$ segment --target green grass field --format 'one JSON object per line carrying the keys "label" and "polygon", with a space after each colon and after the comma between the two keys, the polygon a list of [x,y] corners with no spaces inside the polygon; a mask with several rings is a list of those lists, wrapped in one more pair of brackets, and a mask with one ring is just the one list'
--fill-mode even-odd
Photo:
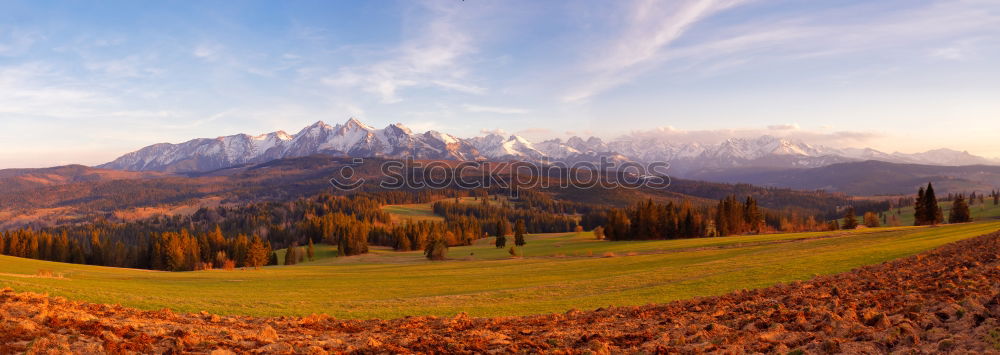
{"label": "green grass field", "polygon": [[[922,227],[883,228],[831,233],[806,233],[659,241],[613,242],[594,240],[589,233],[529,235],[523,258],[511,258],[506,251],[491,247],[493,239],[484,239],[471,246],[450,248],[447,262],[429,262],[418,252],[397,252],[376,248],[368,255],[338,258],[334,246],[317,245],[317,260],[293,266],[267,267],[261,270],[207,271],[177,273],[65,264],[0,256],[0,284],[21,291],[41,292],[73,299],[151,309],[168,308],[183,312],[209,311],[214,313],[275,316],[323,313],[342,318],[389,318],[410,315],[452,315],[463,311],[475,316],[522,315],[595,308],[611,305],[638,305],[701,296],[717,295],[739,289],[764,287],[778,283],[812,278],[816,275],[836,273],[913,254],[955,241],[1000,230],[1000,221],[926,228]],[[41,270],[63,275],[63,278],[35,277]]]}
{"label": "green grass field", "polygon": [[428,202],[423,204],[413,204],[391,205],[384,206],[382,209],[390,214],[393,223],[399,223],[408,221],[413,222],[425,220],[432,221],[444,221],[444,218],[433,213],[432,205]]}
{"label": "green grass field", "polygon": [[[433,213],[433,202],[430,203],[387,205],[381,208],[390,214],[393,223],[398,223],[408,221],[420,221],[424,220],[433,221],[444,221],[444,218]],[[502,196],[490,196],[487,200],[487,204],[496,205],[504,203],[507,199]],[[457,200],[462,204],[477,204],[482,203],[482,200],[471,197],[462,197]],[[447,201],[451,202],[455,200],[453,197],[448,199],[437,200],[440,201]]]}

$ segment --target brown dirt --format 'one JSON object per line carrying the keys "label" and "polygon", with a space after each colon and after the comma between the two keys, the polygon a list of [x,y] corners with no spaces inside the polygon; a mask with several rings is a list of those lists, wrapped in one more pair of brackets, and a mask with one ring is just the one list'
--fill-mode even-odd
{"label": "brown dirt", "polygon": [[24,352],[43,353],[246,353],[509,353],[513,352],[548,353],[785,353],[801,351],[811,353],[1000,353],[1000,233],[950,244],[919,255],[808,281],[713,297],[638,307],[623,307],[524,317],[472,318],[462,315],[454,317],[413,317],[391,320],[339,320],[324,316],[262,318],[219,316],[210,314],[178,314],[167,311],[142,311],[111,305],[90,304],[5,289],[0,292],[0,353]]}

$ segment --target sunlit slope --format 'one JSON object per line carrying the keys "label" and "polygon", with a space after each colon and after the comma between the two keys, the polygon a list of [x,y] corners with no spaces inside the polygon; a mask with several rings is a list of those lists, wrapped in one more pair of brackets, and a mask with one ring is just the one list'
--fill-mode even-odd
{"label": "sunlit slope", "polygon": [[[1000,221],[929,228],[874,229],[844,233],[806,233],[666,241],[612,242],[594,240],[589,233],[529,236],[522,258],[511,258],[507,251],[491,247],[492,239],[483,240],[472,246],[451,248],[446,262],[428,262],[417,252],[400,253],[377,249],[370,255],[336,259],[331,246],[318,246],[320,259],[294,266],[269,267],[254,271],[210,271],[175,273],[75,265],[0,256],[0,286],[102,303],[116,303],[146,309],[168,308],[185,312],[207,311],[226,314],[271,315],[301,315],[323,313],[346,318],[384,318],[423,314],[446,315],[465,312],[475,316],[520,315],[595,308],[610,305],[636,305],[700,296],[716,295],[737,289],[754,288],[831,273],[906,256],[951,242],[999,230]],[[49,272],[61,278],[35,276]]]}

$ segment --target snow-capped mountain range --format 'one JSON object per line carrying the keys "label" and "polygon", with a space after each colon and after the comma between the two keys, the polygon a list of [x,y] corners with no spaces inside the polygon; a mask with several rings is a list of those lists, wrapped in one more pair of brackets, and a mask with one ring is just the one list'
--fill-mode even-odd
{"label": "snow-capped mountain range", "polygon": [[663,161],[671,163],[671,172],[681,176],[699,171],[749,167],[760,168],[810,168],[845,162],[868,160],[936,165],[998,164],[998,162],[963,152],[941,149],[915,154],[885,153],[872,149],[837,149],[769,136],[753,138],[732,138],[717,144],[675,143],[656,138],[628,136],[606,142],[596,137],[587,138],[573,137],[565,141],[555,139],[534,143],[516,135],[506,137],[496,134],[464,139],[436,131],[414,133],[399,122],[378,130],[352,117],[346,123],[333,126],[319,121],[292,135],[279,131],[256,136],[241,134],[210,139],[196,139],[179,144],[159,143],[144,148],[97,167],[111,169],[137,171],[202,172],[243,164],[264,162],[276,159],[321,154],[358,157],[379,157],[462,160],[486,159],[497,160],[515,159],[561,161],[565,162],[594,161],[606,158],[618,161],[654,162]]}

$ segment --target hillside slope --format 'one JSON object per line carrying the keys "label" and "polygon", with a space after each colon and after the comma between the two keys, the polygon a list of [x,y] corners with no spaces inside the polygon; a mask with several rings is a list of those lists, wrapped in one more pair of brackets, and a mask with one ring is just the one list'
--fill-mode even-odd
{"label": "hillside slope", "polygon": [[945,193],[954,192],[958,193],[975,191],[986,192],[1000,187],[1000,166],[977,165],[963,166],[944,166],[890,163],[875,160],[862,162],[835,164],[823,167],[808,169],[730,169],[703,172],[692,177],[702,180],[772,186],[804,190],[823,190],[854,195],[869,195],[914,194],[920,186],[932,181],[937,191]]}
{"label": "hillside slope", "polygon": [[0,291],[0,352],[48,351],[99,352],[172,352],[250,351],[271,353],[382,352],[478,353],[493,352],[540,352],[559,351],[604,353],[643,352],[653,353],[750,352],[786,353],[790,351],[864,353],[921,352],[1000,353],[1000,238],[996,233],[948,245],[922,254],[845,273],[751,291],[741,291],[718,297],[678,301],[662,305],[606,308],[527,317],[472,318],[463,314],[453,317],[413,317],[391,320],[340,320],[326,316],[263,318],[218,316],[210,314],[178,314],[168,311],[140,311],[123,307],[81,303],[34,294],[19,294],[7,289]]}

